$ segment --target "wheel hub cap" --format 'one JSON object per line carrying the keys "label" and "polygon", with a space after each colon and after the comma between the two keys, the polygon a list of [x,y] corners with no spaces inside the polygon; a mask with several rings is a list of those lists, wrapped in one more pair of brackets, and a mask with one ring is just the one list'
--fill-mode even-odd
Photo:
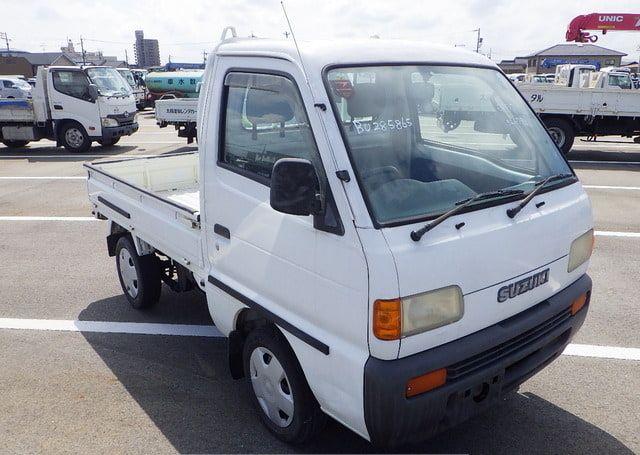
{"label": "wheel hub cap", "polygon": [[565,140],[565,135],[563,131],[561,129],[557,128],[550,128],[549,131],[550,134],[558,146],[562,146],[564,144]]}
{"label": "wheel hub cap", "polygon": [[84,136],[82,132],[76,128],[69,128],[65,133],[65,138],[68,144],[75,148],[79,148],[82,144],[84,140]]}
{"label": "wheel hub cap", "polygon": [[138,294],[138,289],[139,283],[136,269],[132,258],[129,252],[126,248],[120,249],[119,260],[119,271],[126,291],[134,300]]}
{"label": "wheel hub cap", "polygon": [[282,366],[272,352],[263,347],[257,347],[252,353],[250,359],[250,366],[251,382],[254,392],[263,411],[269,418],[272,422],[281,427],[285,427],[289,425],[293,419],[294,407],[294,403],[290,385],[288,378]]}

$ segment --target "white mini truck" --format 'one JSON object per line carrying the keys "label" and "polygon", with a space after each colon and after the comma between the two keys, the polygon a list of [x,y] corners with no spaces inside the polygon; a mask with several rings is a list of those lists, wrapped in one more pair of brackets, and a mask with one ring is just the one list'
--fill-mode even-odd
{"label": "white mini truck", "polygon": [[56,141],[56,146],[64,146],[69,152],[86,152],[94,141],[104,146],[114,145],[122,136],[134,134],[138,129],[135,99],[127,82],[115,69],[107,67],[93,67],[53,66],[38,68],[36,84],[32,91],[32,99],[16,100],[0,100],[0,142],[11,148],[20,148],[33,141],[48,139]]}
{"label": "white mini truck", "polygon": [[[300,43],[299,53],[290,40],[232,39],[223,41],[209,58],[198,105],[199,152],[87,164],[89,197],[96,217],[109,220],[108,251],[115,259],[124,294],[136,309],[156,303],[162,281],[178,291],[196,288],[205,293],[212,318],[219,331],[228,337],[229,365],[234,378],[246,377],[251,399],[266,426],[282,440],[301,444],[319,431],[327,414],[376,445],[395,445],[422,440],[488,408],[560,355],[585,320],[592,284],[586,272],[593,245],[593,224],[589,199],[569,165],[531,108],[495,65],[478,54],[412,42],[378,40]],[[433,97],[456,99],[455,92],[472,88],[482,109],[469,105],[459,127],[446,133],[440,128]]]}

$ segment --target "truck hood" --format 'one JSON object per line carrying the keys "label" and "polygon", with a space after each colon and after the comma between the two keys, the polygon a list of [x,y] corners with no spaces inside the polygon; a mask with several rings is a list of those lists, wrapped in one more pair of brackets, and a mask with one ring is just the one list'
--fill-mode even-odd
{"label": "truck hood", "polygon": [[[590,202],[580,183],[577,183],[536,196],[513,220],[506,215],[506,209],[515,206],[513,202],[452,217],[424,235],[419,242],[410,241],[410,232],[425,224],[421,223],[383,229],[383,234],[393,255],[397,271],[400,296],[404,297],[452,285],[459,285],[464,297],[464,316],[453,324],[401,339],[399,356],[404,357],[459,338],[499,322],[541,302],[566,287],[586,272],[587,263],[567,274],[568,255],[572,241],[593,227]],[[548,281],[532,290],[499,303],[497,297],[498,289],[548,268]],[[460,230],[455,225],[462,222],[466,223]],[[536,204],[543,201],[544,205],[536,209]]]}

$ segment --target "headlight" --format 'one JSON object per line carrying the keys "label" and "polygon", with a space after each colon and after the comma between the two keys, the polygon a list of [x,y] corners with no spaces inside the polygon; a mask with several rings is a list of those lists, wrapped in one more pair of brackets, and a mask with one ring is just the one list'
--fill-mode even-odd
{"label": "headlight", "polygon": [[440,289],[408,297],[402,298],[402,337],[422,332],[446,325],[457,321],[461,319],[464,311],[463,298],[461,290],[459,286],[450,286]]}
{"label": "headlight", "polygon": [[572,242],[569,255],[567,272],[571,272],[587,261],[590,257],[592,253],[594,245],[594,230],[592,229],[583,234]]}
{"label": "headlight", "polygon": [[374,304],[373,321],[373,333],[379,340],[394,340],[443,326],[460,320],[463,316],[464,308],[462,292],[459,286],[450,286],[443,288],[399,299],[385,300],[376,300]]}
{"label": "headlight", "polygon": [[119,125],[118,124],[117,120],[110,118],[101,118],[101,123],[102,127],[116,127]]}

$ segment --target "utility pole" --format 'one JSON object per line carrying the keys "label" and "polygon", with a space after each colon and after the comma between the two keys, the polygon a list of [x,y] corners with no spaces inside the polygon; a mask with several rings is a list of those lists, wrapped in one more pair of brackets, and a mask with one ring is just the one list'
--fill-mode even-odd
{"label": "utility pole", "polygon": [[0,32],[0,39],[4,39],[6,44],[7,51],[10,51],[9,42],[10,41],[6,32]]}
{"label": "utility pole", "polygon": [[472,30],[472,31],[477,32],[476,51],[476,53],[479,53],[480,48],[482,44],[483,40],[480,35],[480,28]]}
{"label": "utility pole", "polygon": [[82,56],[83,66],[86,66],[85,49],[84,51],[83,39],[81,35],[80,40]]}
{"label": "utility pole", "polygon": [[207,55],[208,55],[206,51],[207,50],[203,50],[203,63],[206,64],[207,59]]}
{"label": "utility pole", "polygon": [[125,61],[127,65],[128,66],[129,66],[128,59],[128,53],[126,48],[125,50]]}

